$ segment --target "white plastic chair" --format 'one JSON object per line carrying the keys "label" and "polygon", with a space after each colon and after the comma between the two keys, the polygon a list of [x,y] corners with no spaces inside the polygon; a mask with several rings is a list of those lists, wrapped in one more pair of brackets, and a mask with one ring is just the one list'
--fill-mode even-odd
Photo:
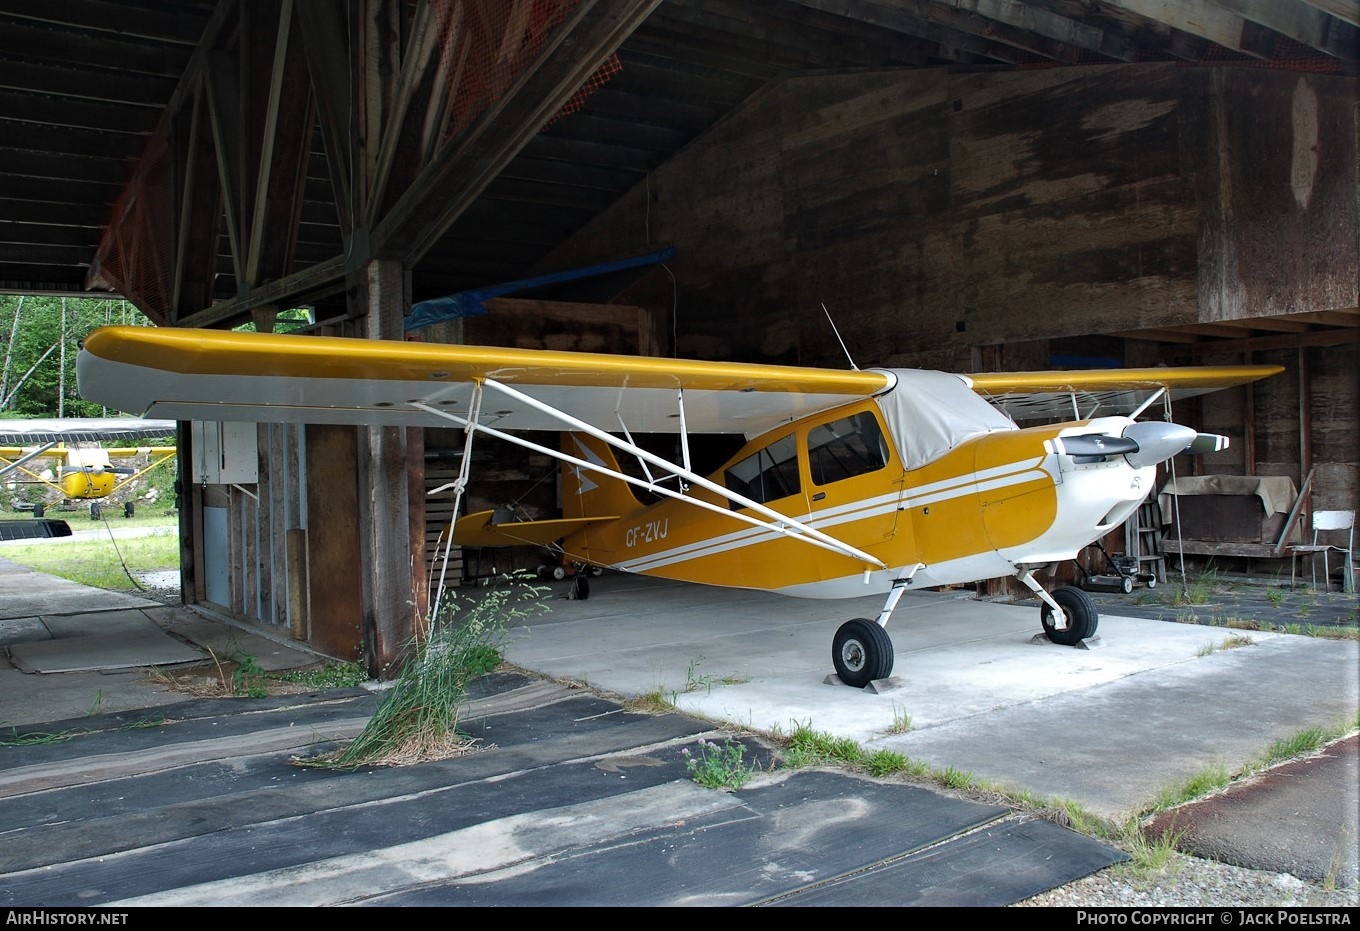
{"label": "white plastic chair", "polygon": [[[1342,591],[1351,593],[1355,591],[1353,560],[1353,547],[1355,516],[1355,510],[1317,510],[1312,513],[1313,538],[1311,544],[1296,544],[1290,546],[1291,560],[1291,590],[1294,586],[1296,562],[1299,556],[1310,556],[1310,575],[1313,587],[1316,587],[1315,565],[1317,556],[1322,555],[1324,562],[1324,587],[1330,592],[1330,575],[1329,556],[1331,552],[1344,553]],[[1325,532],[1335,532],[1346,531],[1346,542],[1344,546],[1322,542],[1320,535]]]}

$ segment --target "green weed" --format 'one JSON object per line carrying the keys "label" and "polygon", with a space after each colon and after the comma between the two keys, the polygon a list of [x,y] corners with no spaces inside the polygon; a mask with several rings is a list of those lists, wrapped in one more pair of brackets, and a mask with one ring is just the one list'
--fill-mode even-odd
{"label": "green weed", "polygon": [[919,766],[903,754],[898,752],[885,749],[879,749],[863,757],[862,764],[867,772],[875,778],[883,778],[890,775],[912,771],[914,766]]}
{"label": "green weed", "polygon": [[909,732],[912,726],[912,717],[902,708],[895,703],[893,705],[893,720],[888,730],[888,734],[903,734]]}
{"label": "green weed", "polygon": [[1193,775],[1184,781],[1164,789],[1156,798],[1153,807],[1154,812],[1174,807],[1185,802],[1202,797],[1227,786],[1231,780],[1225,767],[1220,762],[1209,766]]}
{"label": "green weed", "polygon": [[12,728],[10,737],[0,737],[0,746],[17,747],[50,744],[62,742],[79,736],[84,732],[76,730],[70,730],[59,732],[33,732],[21,735]]}
{"label": "green weed", "polygon": [[698,656],[690,660],[686,676],[685,692],[693,692],[702,689],[707,693],[711,693],[713,681],[712,677],[707,675],[698,675],[697,670],[704,660],[704,656]]}
{"label": "green weed", "polygon": [[673,712],[675,708],[675,702],[666,699],[662,690],[658,688],[651,692],[626,702],[625,705],[628,710],[644,714],[656,714]]}
{"label": "green weed", "polygon": [[826,733],[813,731],[809,725],[797,725],[792,733],[784,750],[783,757],[785,764],[793,768],[816,765],[833,764],[859,765],[863,762],[864,752],[857,742],[846,738],[836,738]]}
{"label": "green weed", "polygon": [[693,781],[704,787],[734,790],[742,787],[758,771],[756,764],[744,764],[745,746],[741,742],[727,738],[721,747],[708,740],[700,740],[694,753],[688,747],[682,750],[687,769]]}
{"label": "green weed", "polygon": [[316,668],[290,671],[271,677],[278,680],[300,684],[317,689],[332,689],[357,687],[369,679],[363,663],[357,662],[333,663]]}
{"label": "green weed", "polygon": [[264,680],[268,679],[268,674],[258,663],[254,657],[247,655],[239,655],[236,659],[237,666],[232,675],[232,695],[256,698],[267,697],[269,693]]}

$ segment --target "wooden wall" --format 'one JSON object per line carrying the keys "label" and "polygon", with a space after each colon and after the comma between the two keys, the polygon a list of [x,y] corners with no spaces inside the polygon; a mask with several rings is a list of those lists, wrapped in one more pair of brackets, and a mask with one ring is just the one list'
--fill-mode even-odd
{"label": "wooden wall", "polygon": [[[847,362],[821,307],[829,309],[856,363],[961,370],[1046,368],[1065,353],[1122,331],[1357,307],[1357,79],[1248,68],[1197,68],[1152,64],[1038,70],[1006,74],[864,73],[798,78],[772,88],[658,171],[541,267],[561,268],[662,240],[675,246],[673,296],[655,277],[624,298],[674,311],[678,356],[843,367]],[[1333,472],[1317,506],[1355,506],[1356,417],[1300,425],[1300,384],[1307,384],[1315,415],[1357,409],[1354,345],[1308,349],[1313,380],[1300,383],[1300,353],[1292,349],[1182,362],[1281,362],[1291,370],[1279,379],[1206,402],[1207,426],[1232,434],[1235,448],[1197,465],[1210,471],[1301,476],[1310,434],[1320,472]],[[1111,338],[1103,344],[1123,345],[1125,365],[1161,362],[1157,346]]]}

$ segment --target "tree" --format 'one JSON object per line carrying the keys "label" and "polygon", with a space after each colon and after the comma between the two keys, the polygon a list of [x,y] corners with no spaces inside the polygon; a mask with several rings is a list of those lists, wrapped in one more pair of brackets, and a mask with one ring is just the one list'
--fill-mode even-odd
{"label": "tree", "polygon": [[116,298],[15,295],[0,295],[0,333],[9,333],[4,365],[0,373],[0,416],[39,417],[100,417],[109,413],[105,408],[80,399],[77,388],[75,361],[80,343],[93,328],[109,324],[151,325],[150,321],[127,301]]}

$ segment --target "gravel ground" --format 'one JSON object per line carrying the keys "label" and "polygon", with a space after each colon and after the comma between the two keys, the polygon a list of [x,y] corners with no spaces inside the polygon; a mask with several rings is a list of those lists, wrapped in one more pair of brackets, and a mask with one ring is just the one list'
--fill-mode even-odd
{"label": "gravel ground", "polygon": [[1251,870],[1180,854],[1173,854],[1159,875],[1149,879],[1135,878],[1127,867],[1115,866],[1019,903],[1014,907],[1162,907],[1293,907],[1360,908],[1360,890],[1330,890],[1307,882],[1288,874]]}

